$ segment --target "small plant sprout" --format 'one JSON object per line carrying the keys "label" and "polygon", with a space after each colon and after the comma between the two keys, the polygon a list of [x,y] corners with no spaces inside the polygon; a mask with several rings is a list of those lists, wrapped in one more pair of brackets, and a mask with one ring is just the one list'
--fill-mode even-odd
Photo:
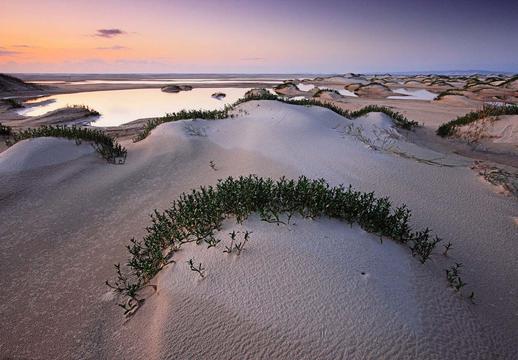
{"label": "small plant sprout", "polygon": [[234,244],[236,237],[237,234],[234,229],[231,234],[230,232],[229,234],[231,238],[231,242],[230,247],[226,246],[225,247],[224,253],[228,253],[228,254],[232,253],[234,248]]}
{"label": "small plant sprout", "polygon": [[144,301],[137,299],[137,293],[141,288],[140,282],[135,283],[131,283],[126,276],[122,274],[120,264],[115,264],[114,266],[116,270],[117,276],[117,280],[112,284],[108,281],[105,282],[107,286],[114,290],[114,291],[127,297],[126,302],[117,304],[124,309],[124,315],[130,316],[136,312],[140,305]]}
{"label": "small plant sprout", "polygon": [[243,241],[239,243],[236,244],[235,247],[237,251],[237,255],[240,255],[241,251],[243,250],[246,243],[249,240],[250,234],[253,232],[245,231]]}
{"label": "small plant sprout", "polygon": [[464,282],[463,282],[460,276],[460,269],[463,265],[460,263],[455,263],[455,265],[450,267],[450,268],[445,270],[446,272],[448,282],[450,286],[450,287],[454,288],[457,292],[461,290],[465,285],[468,285]]}
{"label": "small plant sprout", "polygon": [[447,242],[449,243],[443,245],[443,246],[445,249],[443,253],[444,256],[448,256],[448,252],[452,247],[452,246],[451,242]]}
{"label": "small plant sprout", "polygon": [[212,169],[215,171],[219,170],[217,169],[214,161],[212,159],[209,163],[209,165],[211,168]]}
{"label": "small plant sprout", "polygon": [[189,266],[191,271],[198,273],[198,275],[202,278],[206,277],[205,276],[205,270],[202,265],[202,263],[200,263],[196,266],[193,259],[192,258],[187,262]]}

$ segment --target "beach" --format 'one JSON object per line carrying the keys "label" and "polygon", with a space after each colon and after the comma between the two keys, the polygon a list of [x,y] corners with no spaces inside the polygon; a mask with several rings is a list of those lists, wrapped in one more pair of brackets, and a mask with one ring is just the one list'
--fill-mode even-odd
{"label": "beach", "polygon": [[[61,359],[110,358],[289,358],[508,359],[516,353],[518,321],[516,243],[518,209],[515,196],[484,180],[472,167],[475,160],[516,169],[514,150],[493,145],[498,151],[476,148],[459,140],[438,138],[434,133],[441,124],[480,108],[483,102],[467,95],[461,102],[451,100],[390,99],[377,95],[342,96],[329,100],[338,107],[353,111],[372,104],[388,107],[425,126],[409,131],[397,127],[388,115],[376,111],[350,120],[324,107],[295,105],[273,100],[246,101],[231,110],[232,117],[218,120],[182,120],[160,124],[143,141],[131,141],[146,121],[130,118],[127,124],[106,128],[106,133],[118,135],[128,154],[124,165],[107,164],[88,144],[54,138],[25,139],[0,153],[0,216],[2,223],[0,270],[2,275],[1,322],[9,331],[0,338],[0,352],[6,356]],[[274,178],[323,178],[333,186],[342,184],[389,199],[397,206],[405,203],[412,212],[411,225],[417,228],[430,227],[445,243],[452,242],[452,249],[445,257],[441,243],[423,265],[404,245],[335,219],[294,217],[290,223],[271,224],[254,214],[241,224],[227,218],[215,236],[222,241],[216,246],[185,244],[151,282],[157,289],[142,289],[143,304],[129,319],[124,316],[117,297],[104,283],[114,277],[113,263],[126,263],[129,239],[142,237],[154,210],[164,211],[185,191],[217,184],[219,179],[252,175]],[[232,231],[251,232],[251,238],[241,255],[222,253]],[[448,286],[444,270],[455,263],[462,263],[462,277],[467,284],[459,294]],[[22,129],[37,121],[6,109],[0,116],[1,123]],[[189,258],[204,265],[206,276],[202,278],[188,269]],[[313,81],[317,84],[348,86],[351,77]]]}

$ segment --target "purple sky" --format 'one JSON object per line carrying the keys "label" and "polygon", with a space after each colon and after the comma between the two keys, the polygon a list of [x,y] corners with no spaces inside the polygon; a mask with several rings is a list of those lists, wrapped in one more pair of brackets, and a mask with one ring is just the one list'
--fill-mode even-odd
{"label": "purple sky", "polygon": [[310,72],[315,73],[485,69],[490,70],[518,72],[518,1],[416,0],[411,1],[395,0],[320,0],[276,0],[249,1],[239,0],[198,1],[176,0],[123,1],[119,0],[91,1],[69,0],[2,0],[0,7],[0,71],[13,72],[281,72]]}

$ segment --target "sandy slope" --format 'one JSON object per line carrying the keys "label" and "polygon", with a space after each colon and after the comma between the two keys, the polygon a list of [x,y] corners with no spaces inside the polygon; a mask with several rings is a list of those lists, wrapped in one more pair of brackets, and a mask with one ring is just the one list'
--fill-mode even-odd
{"label": "sandy slope", "polygon": [[[470,359],[511,358],[516,352],[518,321],[516,225],[517,208],[515,200],[497,194],[473,176],[467,159],[423,149],[405,141],[405,134],[392,129],[386,117],[375,113],[352,123],[325,109],[292,106],[274,102],[251,102],[242,105],[238,118],[218,121],[179,122],[160,126],[147,140],[130,145],[126,166],[110,166],[91,153],[71,161],[0,176],[0,215],[2,230],[0,237],[0,270],[2,290],[0,294],[0,322],[11,330],[0,336],[0,354],[9,356],[52,358],[226,358],[228,353],[239,358],[449,358]],[[413,211],[416,226],[428,226],[455,245],[450,259],[466,264],[464,279],[477,296],[478,305],[470,305],[447,288],[443,270],[450,262],[438,254],[424,266],[409,256],[408,250],[387,240],[380,244],[379,238],[330,220],[309,221],[296,219],[296,225],[279,227],[250,218],[244,228],[254,231],[249,247],[240,257],[228,257],[219,250],[187,247],[177,255],[178,262],[157,276],[158,290],[129,322],[125,323],[103,281],[113,276],[112,263],[126,259],[124,246],[131,236],[141,236],[148,221],[147,215],[155,208],[166,208],[180,193],[202,184],[213,184],[219,178],[252,173],[271,177],[304,175],[325,178],[333,184],[350,183],[359,188],[391,197],[395,203],[407,203]],[[191,257],[206,264],[208,277],[199,282],[184,262]],[[7,158],[22,157],[32,149],[23,142],[10,149]],[[237,226],[228,222],[220,237],[228,242],[226,233]],[[208,164],[213,159],[219,171],[212,171]]]}

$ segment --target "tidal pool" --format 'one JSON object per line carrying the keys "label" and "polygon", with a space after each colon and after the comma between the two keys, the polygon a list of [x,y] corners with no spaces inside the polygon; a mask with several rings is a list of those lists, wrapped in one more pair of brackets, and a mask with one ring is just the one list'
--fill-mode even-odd
{"label": "tidal pool", "polygon": [[[19,110],[17,113],[28,116],[37,116],[70,105],[85,105],[97,111],[101,114],[91,125],[103,127],[121,125],[137,119],[157,117],[184,109],[189,110],[212,110],[223,109],[225,105],[233,103],[244,95],[251,88],[196,88],[189,91],[182,91],[178,93],[169,93],[163,92],[159,89],[141,89],[98,91],[54,95],[46,97],[41,97],[28,103],[28,107]],[[222,92],[226,94],[225,98],[217,99],[210,96],[216,92]]]}

